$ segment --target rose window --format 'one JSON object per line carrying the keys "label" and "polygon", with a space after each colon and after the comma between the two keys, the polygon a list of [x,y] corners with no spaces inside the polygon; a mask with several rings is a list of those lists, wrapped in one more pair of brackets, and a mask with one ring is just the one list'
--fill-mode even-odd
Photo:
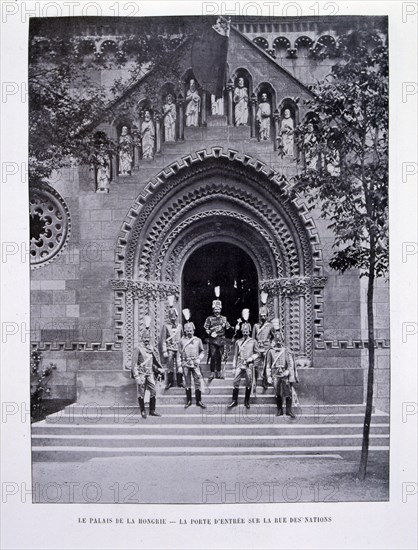
{"label": "rose window", "polygon": [[69,237],[71,225],[68,207],[58,192],[49,186],[44,185],[39,187],[31,187],[30,192],[30,251],[31,265],[35,267],[42,265],[50,261],[58,255],[64,247]]}

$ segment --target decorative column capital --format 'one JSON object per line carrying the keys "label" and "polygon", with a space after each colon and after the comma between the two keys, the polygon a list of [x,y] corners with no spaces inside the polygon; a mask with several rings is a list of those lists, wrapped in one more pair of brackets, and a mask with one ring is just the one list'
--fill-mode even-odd
{"label": "decorative column capital", "polygon": [[166,299],[168,296],[173,295],[178,298],[180,294],[180,286],[174,283],[168,282],[154,281],[138,279],[139,280],[125,279],[111,280],[112,289],[116,291],[132,291],[135,297],[145,298],[150,300],[154,300],[158,298],[162,299]]}
{"label": "decorative column capital", "polygon": [[296,277],[282,278],[263,280],[260,283],[260,290],[273,294],[280,295],[288,295],[288,296],[296,294],[302,295],[314,288],[324,288],[328,277],[320,276],[307,276],[305,277]]}

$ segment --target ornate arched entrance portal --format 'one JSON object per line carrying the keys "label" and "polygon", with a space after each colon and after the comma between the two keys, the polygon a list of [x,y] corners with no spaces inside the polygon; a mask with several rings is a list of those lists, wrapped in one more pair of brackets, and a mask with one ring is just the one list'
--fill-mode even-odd
{"label": "ornate arched entrance portal", "polygon": [[196,335],[202,338],[206,337],[203,327],[206,316],[211,313],[211,303],[214,298],[214,287],[219,286],[221,290],[221,296],[223,307],[223,313],[233,326],[241,315],[242,309],[247,307],[250,311],[250,321],[253,325],[257,321],[258,303],[258,274],[256,266],[250,255],[240,246],[223,241],[218,241],[201,246],[189,255],[182,271],[182,307],[190,309],[196,328]]}
{"label": "ornate arched entrance portal", "polygon": [[239,247],[252,259],[258,275],[258,296],[262,289],[268,292],[268,304],[271,314],[280,318],[288,345],[298,353],[312,356],[314,333],[314,314],[320,312],[321,294],[325,280],[322,276],[321,255],[317,233],[306,209],[289,201],[284,191],[282,181],[262,162],[214,147],[212,152],[203,151],[187,157],[169,167],[152,180],[134,203],[124,224],[117,245],[115,275],[114,281],[116,318],[116,340],[123,344],[126,367],[130,364],[133,349],[141,329],[144,315],[151,314],[153,338],[157,340],[168,309],[168,295],[175,295],[178,305],[182,304],[182,278],[184,267],[194,251],[211,243],[222,242]]}

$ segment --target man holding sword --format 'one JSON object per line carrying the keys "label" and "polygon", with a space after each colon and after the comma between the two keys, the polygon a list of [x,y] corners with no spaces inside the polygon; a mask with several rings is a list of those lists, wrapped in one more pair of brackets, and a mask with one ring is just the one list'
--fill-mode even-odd
{"label": "man holding sword", "polygon": [[191,377],[193,376],[195,389],[196,405],[205,410],[206,406],[201,400],[203,379],[200,368],[200,364],[204,355],[204,350],[202,340],[194,335],[194,324],[190,322],[185,322],[184,329],[185,336],[181,338],[179,347],[180,351],[181,363],[180,369],[184,370],[184,375],[186,390],[186,401],[185,408],[191,407],[192,401]]}
{"label": "man holding sword", "polygon": [[295,417],[292,408],[295,391],[293,387],[294,383],[299,382],[294,359],[292,352],[284,346],[283,337],[281,332],[279,319],[273,319],[272,323],[274,328],[274,338],[273,343],[266,356],[266,371],[269,384],[273,384],[274,388],[277,406],[277,416],[283,416],[283,403],[285,400],[286,410],[286,415],[294,419]]}
{"label": "man holding sword", "polygon": [[225,316],[220,315],[222,306],[221,300],[215,299],[212,303],[213,314],[207,318],[204,324],[204,328],[209,337],[208,339],[209,345],[210,367],[211,373],[209,377],[209,381],[213,380],[214,377],[219,378],[224,378],[221,373],[222,365],[222,361],[225,349],[226,338],[226,331],[230,329],[231,327]]}
{"label": "man holding sword", "polygon": [[161,345],[164,358],[167,359],[167,377],[165,389],[167,391],[173,386],[175,381],[176,381],[178,387],[184,387],[183,382],[183,376],[179,370],[178,357],[178,352],[180,340],[183,334],[181,323],[178,322],[178,312],[174,307],[170,307],[168,314],[169,322],[163,325],[161,336]]}
{"label": "man holding sword", "polygon": [[146,388],[150,393],[150,399],[149,412],[150,416],[162,416],[155,411],[156,403],[156,393],[155,376],[164,374],[164,371],[159,361],[157,353],[150,343],[150,332],[147,327],[142,334],[142,342],[134,349],[132,361],[132,375],[137,384],[137,393],[138,401],[142,418],[147,418],[144,399]]}
{"label": "man holding sword", "polygon": [[250,407],[250,398],[253,381],[254,362],[258,357],[259,354],[257,341],[250,337],[251,326],[248,322],[244,322],[241,327],[242,336],[235,344],[233,363],[233,368],[235,372],[235,376],[233,382],[233,389],[232,402],[228,405],[228,409],[238,406],[238,401],[239,387],[241,378],[245,377],[246,387],[244,405],[248,410]]}

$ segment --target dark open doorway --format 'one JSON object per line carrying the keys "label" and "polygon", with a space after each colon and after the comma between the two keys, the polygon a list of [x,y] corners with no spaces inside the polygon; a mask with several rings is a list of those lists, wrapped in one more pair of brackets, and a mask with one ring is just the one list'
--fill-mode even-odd
{"label": "dark open doorway", "polygon": [[220,285],[220,298],[222,302],[222,314],[226,316],[233,328],[244,307],[250,309],[250,322],[253,326],[258,317],[258,277],[256,268],[253,261],[247,253],[237,246],[222,242],[206,244],[194,252],[188,259],[184,267],[182,277],[182,307],[191,309],[192,319],[196,327],[196,335],[205,340],[206,336],[203,326],[206,318],[212,311],[212,301],[215,297],[214,288]]}

